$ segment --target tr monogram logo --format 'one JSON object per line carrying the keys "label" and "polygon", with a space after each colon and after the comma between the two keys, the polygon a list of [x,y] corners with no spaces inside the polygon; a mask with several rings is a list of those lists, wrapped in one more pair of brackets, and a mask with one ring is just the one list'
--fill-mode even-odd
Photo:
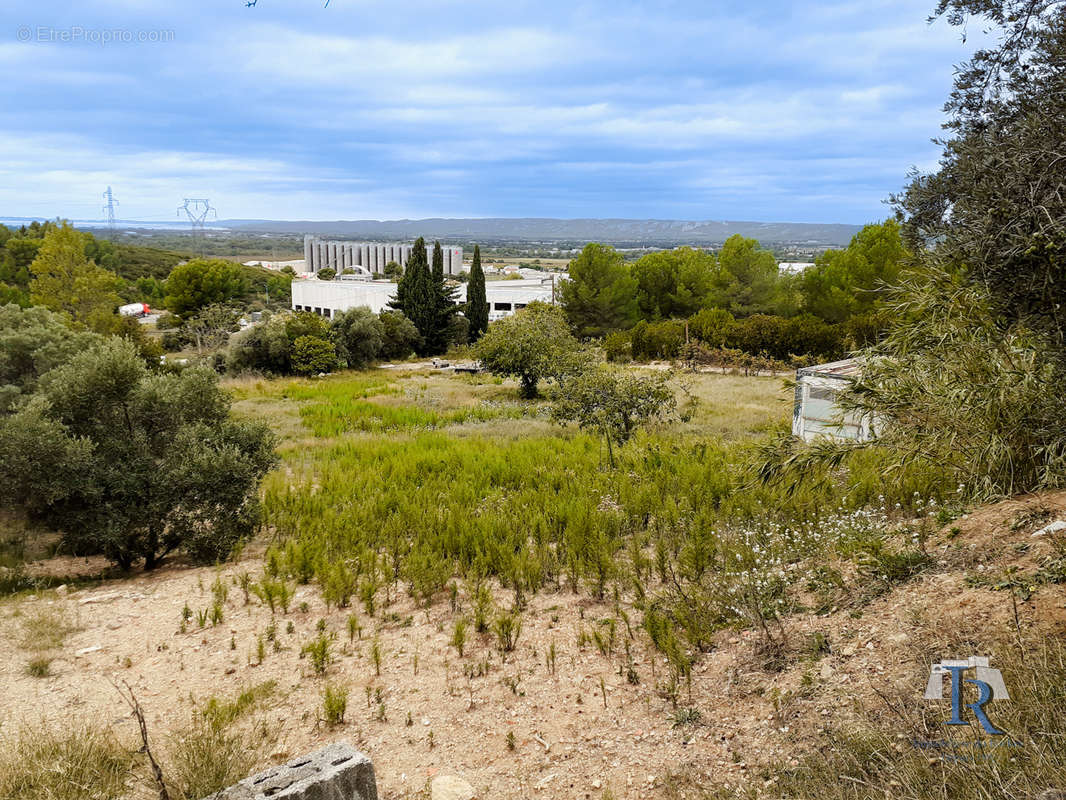
{"label": "tr monogram logo", "polygon": [[[973,656],[966,660],[944,660],[937,664],[932,665],[928,682],[924,697],[930,700],[943,700],[944,686],[944,674],[951,673],[951,719],[944,724],[951,725],[967,725],[970,723],[962,717],[963,708],[969,709],[988,735],[1003,735],[1004,732],[994,727],[984,711],[984,706],[992,700],[1008,700],[1009,696],[1000,670],[989,667],[989,658]],[[962,686],[964,681],[978,687],[979,695],[976,702],[962,705]],[[974,679],[964,678],[964,674],[973,668],[976,674]]]}

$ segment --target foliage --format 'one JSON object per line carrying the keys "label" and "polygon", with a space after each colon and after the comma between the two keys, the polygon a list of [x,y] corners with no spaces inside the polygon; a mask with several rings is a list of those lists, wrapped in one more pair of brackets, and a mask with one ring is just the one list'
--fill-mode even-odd
{"label": "foliage", "polygon": [[0,473],[4,503],[22,508],[32,517],[64,533],[64,541],[74,552],[100,552],[126,569],[139,557],[151,569],[168,553],[180,548],[199,560],[214,561],[226,557],[237,542],[252,532],[258,521],[257,484],[274,463],[272,436],[259,424],[231,420],[228,397],[218,388],[216,375],[205,369],[187,369],[178,374],[150,375],[131,344],[113,338],[45,374],[27,406],[0,422]]}
{"label": "foliage", "polygon": [[602,345],[606,359],[611,362],[626,362],[632,359],[632,340],[629,332],[623,332],[619,331],[607,335],[604,339]]}
{"label": "foliage", "polygon": [[842,322],[852,317],[871,313],[888,288],[897,282],[901,265],[908,256],[902,242],[900,224],[894,220],[888,220],[883,223],[867,225],[855,235],[845,250],[829,250],[818,256],[814,265],[806,269],[799,277],[804,309],[815,316],[830,323]]}
{"label": "foliage", "polygon": [[220,259],[195,259],[174,268],[167,279],[165,286],[165,306],[173,313],[182,317],[188,317],[211,305],[228,303],[245,295],[249,290],[248,281],[239,265]]}
{"label": "foliage", "polygon": [[391,360],[397,360],[405,358],[421,345],[421,337],[415,325],[399,311],[383,311],[379,316],[382,326],[382,345],[380,353],[381,358]]}
{"label": "foliage", "polygon": [[489,306],[486,299],[485,280],[481,259],[480,247],[475,245],[472,264],[467,289],[467,300],[465,314],[470,323],[469,340],[475,343],[488,329]]}
{"label": "foliage", "polygon": [[640,360],[664,358],[669,360],[678,356],[685,341],[685,333],[684,324],[673,320],[651,323],[642,320],[630,331],[631,353],[634,358]]}
{"label": "foliage", "polygon": [[100,337],[91,333],[73,331],[60,316],[40,307],[23,309],[15,304],[0,306],[0,412],[10,410],[22,396],[32,394],[40,377],[50,370],[70,360],[74,355],[87,349],[100,341]]}
{"label": "foliage", "polygon": [[289,337],[286,315],[276,314],[256,325],[251,326],[230,338],[226,359],[226,366],[229,371],[235,373],[250,371],[278,374],[288,374],[292,371],[291,360],[291,341]]}
{"label": "foliage", "polygon": [[336,347],[338,359],[352,368],[362,368],[379,356],[383,348],[385,335],[385,329],[381,319],[366,307],[358,307],[336,314],[331,325],[331,334]]}
{"label": "foliage", "polygon": [[643,256],[631,268],[637,283],[637,301],[641,317],[646,320],[656,320],[690,316],[705,306],[710,298],[717,272],[717,261],[713,254],[687,247],[682,247],[669,251],[661,251]]}
{"label": "foliage", "polygon": [[440,324],[442,320],[441,313],[439,286],[430,270],[426,257],[426,247],[424,239],[420,237],[415,241],[404,275],[397,286],[396,295],[389,305],[394,309],[401,312],[413,323],[421,338],[415,348],[421,356],[444,351],[439,349],[443,336]]}
{"label": "foliage", "polygon": [[544,379],[556,378],[574,368],[580,346],[568,331],[566,319],[558,308],[539,302],[534,302],[512,315],[494,322],[476,346],[476,353],[483,366],[496,375],[517,378],[521,384],[521,392],[524,397],[536,397],[539,382]]}
{"label": "foliage", "polygon": [[291,358],[292,370],[298,374],[314,374],[332,371],[337,363],[337,356],[334,344],[329,340],[309,335],[303,335],[297,337],[292,343]]}
{"label": "foliage", "polygon": [[610,462],[614,466],[613,448],[627,443],[638,428],[653,420],[666,418],[676,406],[674,394],[663,375],[640,376],[629,370],[600,365],[568,377],[552,390],[551,418],[558,422],[576,422],[581,429],[596,432],[607,444]]}
{"label": "foliage", "polygon": [[404,273],[403,267],[398,263],[394,261],[389,261],[385,266],[383,271],[384,277],[391,280],[395,280],[402,277]]}
{"label": "foliage", "polygon": [[795,304],[788,276],[782,275],[772,252],[761,248],[757,241],[735,234],[727,239],[718,255],[719,273],[716,277],[713,305],[728,310],[738,317],[756,313],[789,315]]}
{"label": "foliage", "polygon": [[32,278],[29,287],[32,302],[64,315],[72,325],[102,333],[113,332],[119,320],[116,310],[120,303],[119,290],[122,281],[113,273],[88,260],[85,254],[85,237],[64,221],[60,226],[52,228],[45,236],[29,269]]}
{"label": "foliage", "polygon": [[1066,75],[1061,66],[1066,56],[1066,7],[1050,0],[940,0],[933,16],[945,16],[952,25],[991,25],[997,31],[992,45],[979,50],[956,70],[953,90],[947,104],[949,137],[941,141],[943,148],[938,171],[927,175],[915,174],[903,193],[894,198],[908,244],[917,254],[929,247],[942,262],[962,265],[969,279],[985,288],[995,313],[1046,333],[1061,347],[1066,331],[1066,313],[1060,300],[1066,292],[1066,273],[1062,270],[1063,249],[1066,245],[1066,198],[1061,189],[1066,168],[1061,157],[1061,124],[1066,108]]}
{"label": "foliage", "polygon": [[690,334],[711,347],[725,347],[735,322],[734,316],[728,311],[718,308],[706,308],[691,317],[689,321]]}
{"label": "foliage", "polygon": [[318,271],[315,276],[318,279],[324,281],[331,281],[335,279],[337,274],[335,270],[331,268],[323,268]]}
{"label": "foliage", "polygon": [[622,255],[609,246],[590,242],[569,265],[569,279],[560,283],[559,290],[560,302],[570,326],[577,338],[601,337],[613,331],[629,329],[637,320],[637,282],[624,262]]}
{"label": "foliage", "polygon": [[864,371],[853,390],[840,398],[842,407],[875,420],[878,445],[897,451],[901,463],[924,461],[946,471],[956,481],[987,497],[1061,486],[1066,472],[1066,418],[1062,415],[1060,350],[1034,331],[998,316],[989,293],[955,272],[924,273],[908,277],[893,312],[902,322],[891,330],[883,342],[864,352]]}
{"label": "foliage", "polygon": [[198,355],[202,357],[207,353],[218,351],[226,345],[232,333],[237,330],[236,315],[232,309],[220,304],[208,306],[186,321],[181,329],[184,337],[193,343]]}

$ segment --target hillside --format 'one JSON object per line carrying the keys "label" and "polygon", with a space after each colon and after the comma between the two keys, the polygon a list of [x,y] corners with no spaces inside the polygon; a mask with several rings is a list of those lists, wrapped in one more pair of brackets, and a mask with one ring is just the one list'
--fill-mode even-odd
{"label": "hillside", "polygon": [[[44,731],[103,724],[133,745],[136,732],[112,683],[127,681],[146,710],[148,725],[168,776],[179,783],[193,764],[180,741],[242,755],[230,766],[242,774],[344,737],[374,758],[383,798],[417,798],[432,775],[458,772],[485,797],[691,798],[696,797],[926,797],[923,778],[943,780],[962,797],[1005,796],[973,790],[973,772],[929,757],[908,740],[940,735],[948,704],[921,701],[930,666],[944,658],[988,655],[1003,672],[1014,702],[990,707],[992,718],[1025,743],[1031,758],[1005,771],[1020,797],[1031,797],[1061,770],[1060,723],[1046,692],[1061,693],[1064,650],[1055,637],[1063,623],[1064,542],[1032,532],[1066,513],[1066,492],[1022,498],[967,512],[919,502],[908,512],[874,506],[828,512],[762,541],[773,547],[786,534],[800,557],[751,568],[752,587],[780,573],[785,577],[782,611],[761,628],[739,617],[714,627],[698,653],[690,644],[677,651],[648,620],[653,610],[681,613],[653,566],[656,548],[647,542],[648,572],[642,572],[640,551],[618,552],[618,578],[598,597],[592,573],[578,581],[564,571],[523,596],[510,650],[496,627],[517,598],[508,580],[448,579],[427,594],[416,551],[404,556],[403,578],[358,590],[342,608],[321,581],[299,582],[330,564],[300,560],[319,537],[410,533],[415,548],[428,542],[402,515],[427,513],[423,497],[438,497],[438,516],[466,507],[470,536],[506,520],[511,509],[525,514],[524,531],[540,525],[536,491],[555,485],[546,505],[564,509],[580,494],[608,520],[658,481],[681,500],[688,488],[673,470],[721,471],[717,447],[745,448],[759,431],[784,422],[788,398],[775,379],[704,374],[691,389],[703,402],[693,419],[670,427],[672,467],[659,461],[654,438],[630,454],[629,471],[652,458],[657,470],[611,490],[594,441],[572,432],[559,435],[505,384],[425,373],[380,371],[320,381],[233,381],[239,413],[268,420],[283,440],[283,464],[264,487],[270,530],[232,563],[200,569],[176,561],[151,574],[95,578],[107,565],[94,558],[49,557],[28,567],[51,588],[17,592],[1,602],[0,672],[9,695],[2,719],[8,749],[20,724]],[[324,718],[323,694],[329,688],[348,690],[345,722],[333,727]],[[356,518],[392,504],[378,531],[364,530]],[[495,487],[472,508],[462,488],[480,486],[484,475]],[[633,564],[651,603],[633,594],[623,579]],[[279,548],[274,542],[295,515],[312,514]],[[123,796],[148,797],[151,784],[137,776]],[[718,552],[742,546],[728,531],[719,530]],[[474,621],[487,603],[488,631],[479,633]],[[726,570],[709,587],[747,578]],[[679,567],[697,556],[690,543],[679,552]],[[1016,615],[1004,578],[1019,586]],[[469,622],[461,652],[455,630],[462,619]],[[825,759],[835,759],[832,784],[824,782]],[[463,458],[464,484],[455,484],[456,458]],[[219,729],[197,727],[206,712]],[[513,485],[515,471],[526,474],[521,491]],[[709,477],[690,487],[710,491]]]}

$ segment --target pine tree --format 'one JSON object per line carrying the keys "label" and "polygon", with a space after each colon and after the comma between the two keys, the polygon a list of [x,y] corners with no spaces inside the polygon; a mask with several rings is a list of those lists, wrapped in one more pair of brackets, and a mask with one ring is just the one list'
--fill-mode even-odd
{"label": "pine tree", "polygon": [[470,323],[470,330],[469,334],[471,342],[477,341],[487,330],[489,309],[486,299],[485,280],[482,266],[479,246],[475,244],[472,267],[467,288],[467,306],[466,315]]}

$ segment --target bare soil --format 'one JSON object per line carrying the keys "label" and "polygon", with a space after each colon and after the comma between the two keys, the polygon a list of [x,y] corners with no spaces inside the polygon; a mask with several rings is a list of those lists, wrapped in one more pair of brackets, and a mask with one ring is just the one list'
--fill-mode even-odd
{"label": "bare soil", "polygon": [[[623,667],[626,629],[621,625],[609,659],[591,645],[578,648],[578,633],[615,614],[615,607],[566,592],[540,594],[529,600],[516,650],[502,658],[489,636],[470,633],[463,659],[449,643],[456,615],[444,595],[426,610],[402,593],[373,619],[358,609],[326,610],[317,588],[299,586],[288,614],[276,615],[280,653],[268,643],[265,661],[257,663],[257,641],[271,623],[271,612],[253,597],[247,605],[235,580],[240,573],[262,574],[261,556],[253,553],[220,569],[173,565],[79,590],[59,589],[0,603],[0,678],[6,695],[0,714],[2,726],[56,724],[87,718],[111,723],[130,736],[132,722],[112,683],[127,681],[146,710],[150,731],[162,750],[210,695],[230,699],[243,689],[272,680],[278,685],[255,717],[264,767],[339,739],[349,740],[373,758],[383,799],[417,797],[437,773],[459,774],[479,790],[478,798],[600,798],[608,788],[616,798],[672,797],[672,776],[683,772],[690,782],[743,784],[763,780],[759,767],[790,762],[817,745],[826,726],[842,727],[887,696],[922,693],[930,659],[966,655],[952,650],[977,632],[1035,626],[1062,632],[1066,594],[1060,584],[1041,587],[1015,611],[1008,593],[973,585],[972,576],[1014,564],[1027,571],[1055,549],[1050,537],[1032,537],[1033,530],[1066,514],[1066,492],[1010,500],[978,511],[949,525],[928,544],[938,566],[861,608],[792,618],[786,627],[792,652],[781,671],[767,670],[754,631],[722,632],[713,651],[699,658],[689,687],[681,686],[677,707],[699,709],[699,723],[674,726],[676,710],[660,688],[668,673],[665,661],[653,652],[633,610],[630,648],[639,683],[628,683]],[[44,607],[62,610],[78,626],[55,655],[49,678],[30,677],[21,623]],[[315,637],[320,619],[334,633],[334,659],[325,677],[315,677],[300,647]],[[321,696],[326,683],[350,688],[346,724],[330,729],[321,720]],[[216,577],[230,586],[222,623],[199,628],[195,612],[210,608]],[[52,559],[33,566],[52,575],[97,571],[101,564],[81,559]],[[828,640],[829,653],[803,654],[804,642],[816,631]],[[365,630],[349,644],[346,619],[354,611]],[[377,677],[369,651],[376,636],[384,657]],[[553,641],[557,652],[556,673],[550,674],[545,659]],[[186,603],[194,614],[185,634],[179,630]],[[489,672],[480,678],[464,675],[485,662]],[[386,719],[378,719],[377,689],[381,689]],[[512,597],[500,591],[497,602],[507,607]],[[461,592],[462,614],[471,611]]]}

